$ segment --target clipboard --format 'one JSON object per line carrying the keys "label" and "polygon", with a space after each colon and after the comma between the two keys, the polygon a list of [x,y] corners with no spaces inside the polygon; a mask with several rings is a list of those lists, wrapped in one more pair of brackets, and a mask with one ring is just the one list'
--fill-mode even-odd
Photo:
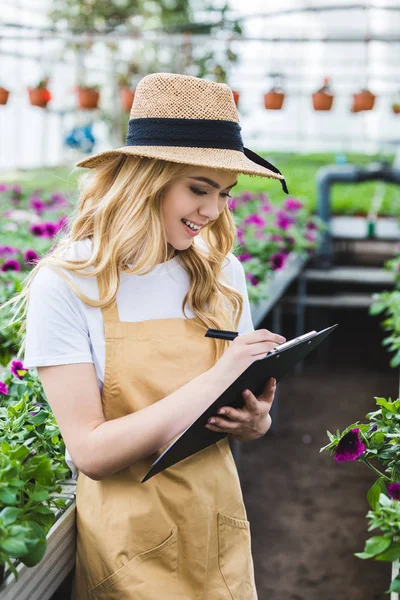
{"label": "clipboard", "polygon": [[339,325],[336,324],[318,332],[314,331],[281,344],[267,354],[265,358],[254,361],[202,414],[172,442],[152,464],[150,469],[141,482],[143,483],[161,471],[179,462],[217,442],[229,434],[210,430],[204,427],[211,416],[215,416],[219,408],[223,406],[230,406],[234,408],[243,408],[244,404],[242,393],[243,389],[250,389],[255,396],[260,396],[269,378],[274,377],[278,383],[285,374],[293,370],[295,366],[322,343]]}

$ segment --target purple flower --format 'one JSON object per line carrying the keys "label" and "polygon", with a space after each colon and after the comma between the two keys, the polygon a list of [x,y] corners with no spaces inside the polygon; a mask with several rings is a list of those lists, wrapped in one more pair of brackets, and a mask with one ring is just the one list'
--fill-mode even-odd
{"label": "purple flower", "polygon": [[279,242],[283,240],[283,237],[277,234],[271,234],[270,237],[270,241],[275,241]]}
{"label": "purple flower", "polygon": [[25,263],[28,264],[34,263],[40,258],[36,251],[32,249],[28,249],[25,253]]}
{"label": "purple flower", "polygon": [[252,255],[249,253],[243,253],[239,255],[238,254],[238,259],[242,262],[244,262],[252,259]]}
{"label": "purple flower", "polygon": [[252,273],[246,273],[246,279],[250,282],[252,286],[256,286],[259,285],[260,282],[258,278]]}
{"label": "purple flower", "polygon": [[20,361],[12,361],[10,369],[11,373],[15,376],[20,379],[23,379],[24,376],[28,370],[24,368],[23,363]]}
{"label": "purple flower", "polygon": [[254,214],[252,214],[245,218],[244,223],[247,224],[253,224],[257,226],[265,226],[265,222],[263,218],[258,215],[253,213]]}
{"label": "purple flower", "polygon": [[294,222],[294,221],[293,217],[281,210],[280,209],[277,213],[275,226],[284,230],[287,230]]}
{"label": "purple flower", "polygon": [[44,226],[41,224],[34,224],[29,227],[30,234],[31,233],[35,236],[39,237],[43,237],[44,233]]}
{"label": "purple flower", "polygon": [[0,184],[0,192],[6,192],[8,190],[8,186],[5,184]]}
{"label": "purple flower", "polygon": [[288,236],[286,239],[287,243],[292,246],[296,245],[295,244],[295,240],[292,236]]}
{"label": "purple flower", "polygon": [[236,210],[236,209],[238,205],[237,200],[232,198],[228,203],[228,206],[229,210]]}
{"label": "purple flower", "polygon": [[45,223],[44,224],[44,230],[45,236],[50,238],[54,236],[57,232],[57,223],[47,222]]}
{"label": "purple flower", "polygon": [[39,215],[41,215],[46,209],[47,208],[45,203],[37,196],[32,196],[29,201],[29,207],[33,210]]}
{"label": "purple flower", "polygon": [[39,413],[41,409],[41,405],[37,403],[35,403],[34,406],[37,407],[33,411],[29,412],[30,417],[31,416],[35,416]]}
{"label": "purple flower", "polygon": [[288,257],[288,253],[280,252],[276,253],[270,257],[270,262],[271,266],[274,271],[283,268],[286,262]]}
{"label": "purple flower", "polygon": [[245,244],[245,240],[244,233],[243,229],[239,228],[237,228],[237,236],[240,244],[243,245]]}
{"label": "purple flower", "polygon": [[20,263],[16,260],[12,259],[9,260],[4,262],[1,268],[2,272],[11,271],[20,271],[21,269]]}
{"label": "purple flower", "polygon": [[360,432],[359,428],[355,428],[351,430],[341,438],[336,448],[334,455],[334,459],[339,462],[344,462],[352,460],[356,460],[365,452],[366,448],[365,444],[361,441]]}
{"label": "purple flower", "polygon": [[16,248],[9,246],[0,246],[0,256],[11,255],[19,252],[20,251]]}
{"label": "purple flower", "polygon": [[244,203],[245,202],[252,200],[252,194],[248,192],[245,192],[241,194],[241,199]]}
{"label": "purple flower", "polygon": [[0,394],[5,395],[7,395],[9,392],[9,390],[5,383],[0,381]]}
{"label": "purple flower", "polygon": [[369,435],[370,434],[373,433],[378,430],[378,426],[375,422],[375,424],[372,424],[368,430]]}
{"label": "purple flower", "polygon": [[269,204],[263,204],[261,208],[262,211],[265,212],[269,213],[272,212],[272,206]]}
{"label": "purple flower", "polygon": [[388,486],[388,493],[391,498],[396,500],[400,500],[400,483],[393,483]]}
{"label": "purple flower", "polygon": [[59,219],[58,223],[56,223],[56,233],[57,233],[61,230],[67,231],[68,220],[68,216],[64,216]]}
{"label": "purple flower", "polygon": [[52,205],[56,205],[60,207],[62,206],[66,206],[68,203],[65,197],[60,193],[56,193],[51,194],[50,200],[50,204]]}
{"label": "purple flower", "polygon": [[308,222],[306,225],[306,228],[309,230],[313,230],[317,229],[317,228],[316,224],[312,222]]}
{"label": "purple flower", "polygon": [[292,211],[296,211],[303,207],[303,203],[293,198],[287,198],[283,206],[285,210]]}

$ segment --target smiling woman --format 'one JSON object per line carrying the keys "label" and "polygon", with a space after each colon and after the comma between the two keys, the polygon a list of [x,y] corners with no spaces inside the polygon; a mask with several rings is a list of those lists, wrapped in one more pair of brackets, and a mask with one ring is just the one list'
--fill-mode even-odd
{"label": "smiling woman", "polygon": [[[182,75],[158,73],[145,77],[136,88],[126,146],[85,159],[77,165],[92,168],[90,175],[82,178],[79,202],[67,234],[30,272],[23,291],[12,300],[27,310],[24,366],[38,368],[43,387],[77,472],[77,548],[73,600],[141,600],[214,599],[256,600],[249,524],[228,436],[141,484],[153,460],[232,384],[252,361],[272,348],[279,339],[266,329],[254,333],[243,267],[232,251],[237,231],[226,200],[240,172],[283,180],[277,169],[243,147],[233,95],[229,86]],[[204,336],[208,328],[238,331],[242,351],[228,353],[231,342]]]}

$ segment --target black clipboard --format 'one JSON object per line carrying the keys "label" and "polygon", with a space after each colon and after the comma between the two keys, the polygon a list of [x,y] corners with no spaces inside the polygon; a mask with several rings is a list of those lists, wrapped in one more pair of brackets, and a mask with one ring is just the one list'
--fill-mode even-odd
{"label": "black clipboard", "polygon": [[204,449],[223,438],[228,434],[209,430],[205,426],[209,418],[216,415],[218,409],[223,406],[230,406],[236,408],[242,408],[244,404],[242,392],[245,388],[250,389],[255,396],[261,395],[266,383],[270,377],[274,377],[278,383],[286,373],[292,371],[294,367],[325,340],[339,325],[336,324],[318,332],[313,332],[286,342],[267,354],[265,358],[255,361],[185,430],[174,440],[152,464],[150,469],[141,483],[143,483],[161,471]]}

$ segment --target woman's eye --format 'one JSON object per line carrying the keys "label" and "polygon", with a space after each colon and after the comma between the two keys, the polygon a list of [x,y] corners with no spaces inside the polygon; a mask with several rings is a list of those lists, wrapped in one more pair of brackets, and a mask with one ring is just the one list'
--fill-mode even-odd
{"label": "woman's eye", "polygon": [[[199,195],[203,195],[208,193],[205,191],[203,191],[197,188],[190,187],[190,189],[194,194]],[[223,196],[225,198],[231,198],[231,196],[227,193],[222,193],[221,196]]]}

